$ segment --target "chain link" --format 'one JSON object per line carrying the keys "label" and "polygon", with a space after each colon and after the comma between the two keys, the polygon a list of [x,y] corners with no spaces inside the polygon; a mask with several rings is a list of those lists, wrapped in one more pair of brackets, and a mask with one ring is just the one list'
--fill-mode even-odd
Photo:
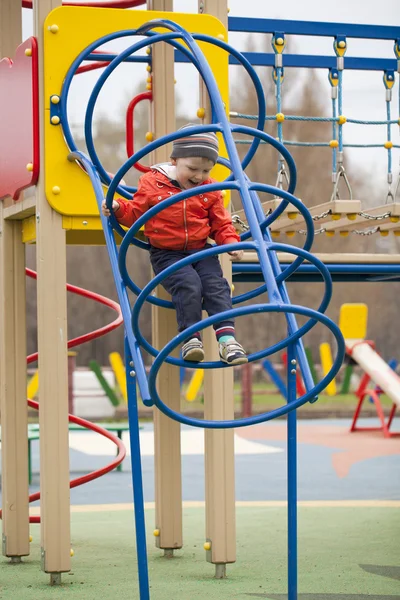
{"label": "chain link", "polygon": [[313,221],[318,221],[328,216],[333,213],[332,212],[331,209],[329,209],[323,213],[320,214],[312,217]]}
{"label": "chain link", "polygon": [[359,214],[357,215],[368,220],[382,220],[391,216],[391,212],[388,212],[377,216],[371,215],[362,211],[356,214]]}
{"label": "chain link", "polygon": [[[242,229],[243,231],[247,231],[251,228],[236,214],[232,214],[232,223],[235,224],[239,225]],[[272,212],[272,209],[267,209],[269,210],[264,215],[266,219]]]}
{"label": "chain link", "polygon": [[351,233],[362,236],[370,236],[378,232],[379,231],[379,227],[375,227],[375,228],[368,230],[364,231],[360,230],[353,230]]}
{"label": "chain link", "polygon": [[239,216],[235,214],[233,215],[232,216],[232,223],[235,224],[239,225],[242,229],[243,231],[247,231],[249,230],[249,226],[241,220]]}
{"label": "chain link", "polygon": [[[379,232],[380,228],[379,227],[375,227],[375,228],[368,230],[364,231],[362,230],[354,230],[347,232],[349,233],[361,236],[370,236]],[[320,228],[314,232],[314,235],[318,235],[326,232],[333,231],[326,228]],[[299,230],[296,232],[302,235],[307,235],[307,230]]]}
{"label": "chain link", "polygon": [[[319,229],[314,231],[314,235],[318,235],[326,232],[328,230],[325,228],[321,228]],[[297,232],[303,235],[307,235],[307,230],[300,229],[302,230],[298,230]]]}
{"label": "chain link", "polygon": [[[366,213],[364,211],[357,213],[357,215],[368,220],[380,221],[391,216],[391,211],[377,216]],[[362,236],[370,236],[380,231],[378,226],[374,228],[366,231],[360,230],[353,230],[348,233]],[[232,223],[240,226],[244,232],[250,229],[248,225],[241,220],[239,216],[234,214],[232,217]],[[332,214],[330,209],[319,215],[313,216],[312,219],[316,222]],[[321,228],[314,231],[314,236],[319,235],[328,231],[335,231],[325,228]],[[307,230],[300,229],[296,232],[302,235],[307,235]],[[272,213],[271,209],[264,215],[267,217]]]}

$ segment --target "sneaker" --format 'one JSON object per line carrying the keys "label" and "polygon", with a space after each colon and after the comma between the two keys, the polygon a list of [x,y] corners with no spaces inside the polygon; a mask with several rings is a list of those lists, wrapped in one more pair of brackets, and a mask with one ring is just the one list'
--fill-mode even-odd
{"label": "sneaker", "polygon": [[239,365],[247,363],[248,359],[245,351],[241,345],[233,338],[232,341],[224,342],[219,342],[219,355],[221,360],[226,363],[230,365]]}
{"label": "sneaker", "polygon": [[198,338],[194,337],[185,342],[182,347],[182,359],[187,361],[196,362],[202,362],[204,359],[204,354],[203,345],[202,341]]}

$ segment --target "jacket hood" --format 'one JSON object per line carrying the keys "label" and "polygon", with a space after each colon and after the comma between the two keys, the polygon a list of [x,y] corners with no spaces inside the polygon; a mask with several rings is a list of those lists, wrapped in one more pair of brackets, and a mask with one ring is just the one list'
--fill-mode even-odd
{"label": "jacket hood", "polygon": [[167,178],[171,180],[176,181],[176,166],[171,164],[172,163],[160,163],[155,165],[151,166],[151,169],[159,172],[166,176]]}

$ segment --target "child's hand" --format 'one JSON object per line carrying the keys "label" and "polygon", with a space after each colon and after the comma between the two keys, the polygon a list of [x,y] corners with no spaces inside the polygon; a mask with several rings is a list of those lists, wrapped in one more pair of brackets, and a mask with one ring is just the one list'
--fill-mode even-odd
{"label": "child's hand", "polygon": [[235,250],[228,253],[232,258],[233,261],[233,259],[237,260],[241,260],[243,258],[244,252],[243,250]]}
{"label": "child's hand", "polygon": [[[103,200],[101,207],[102,212],[104,216],[109,217],[111,213],[109,209],[107,208],[106,204],[106,200]],[[112,210],[114,211],[118,210],[119,206],[120,206],[118,202],[114,200],[113,201],[112,206]]]}

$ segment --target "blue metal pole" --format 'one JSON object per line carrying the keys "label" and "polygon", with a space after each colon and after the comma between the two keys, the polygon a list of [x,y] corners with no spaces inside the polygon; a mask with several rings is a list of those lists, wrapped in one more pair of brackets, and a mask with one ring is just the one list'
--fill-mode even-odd
{"label": "blue metal pole", "polygon": [[180,388],[182,388],[182,385],[184,381],[185,375],[185,371],[186,371],[185,367],[180,367],[179,376],[180,374]]}
{"label": "blue metal pole", "polygon": [[[287,465],[288,509],[288,600],[297,600],[297,421],[296,410],[293,410],[288,413],[287,424]],[[297,366],[295,344],[289,344],[288,349],[287,381],[288,395],[287,400],[288,404],[296,400],[296,376]]]}
{"label": "blue metal pole", "polygon": [[128,416],[130,440],[133,494],[134,500],[135,531],[136,533],[136,547],[138,567],[139,587],[140,600],[150,600],[148,569],[145,521],[143,487],[139,431],[138,406],[137,402],[136,381],[136,377],[133,368],[133,363],[128,341],[125,336],[125,360],[128,403]]}

